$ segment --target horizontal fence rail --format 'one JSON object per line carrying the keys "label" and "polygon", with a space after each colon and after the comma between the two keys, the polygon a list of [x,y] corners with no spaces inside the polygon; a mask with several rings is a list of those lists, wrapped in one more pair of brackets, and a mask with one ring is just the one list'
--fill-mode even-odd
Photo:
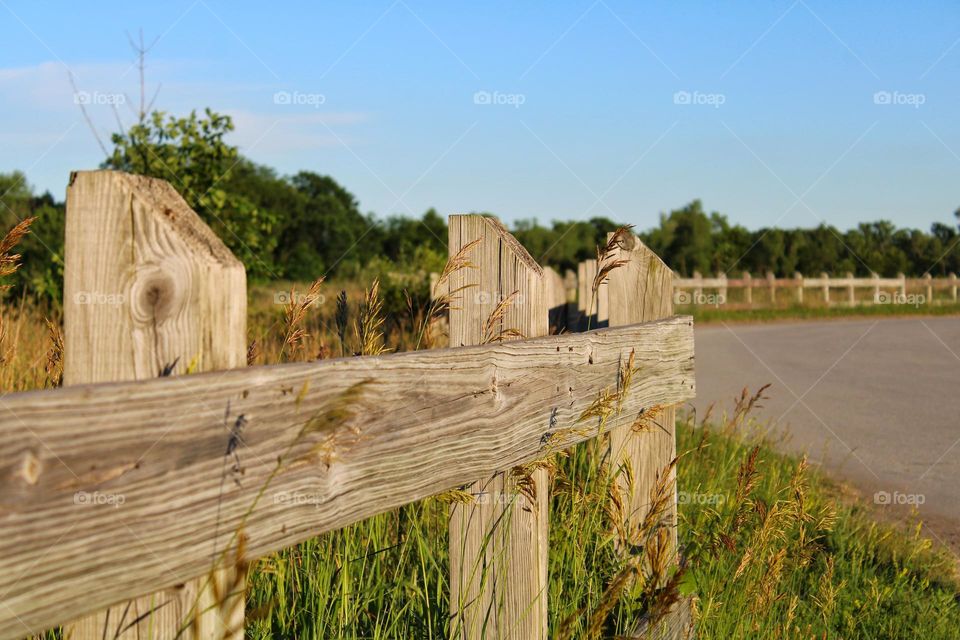
{"label": "horizontal fence rail", "polygon": [[[242,638],[245,562],[408,503],[479,481],[510,492],[510,471],[588,439],[605,436],[614,472],[625,464],[636,472],[635,512],[642,513],[650,487],[676,454],[672,407],[695,396],[692,319],[672,316],[671,271],[635,237],[611,236],[617,250],[591,267],[594,274],[612,259],[623,265],[610,282],[595,283],[586,307],[578,310],[574,279],[543,270],[497,222],[477,216],[451,217],[451,253],[475,249],[471,269],[453,279],[457,286],[441,295],[461,297],[449,329],[455,348],[242,368],[245,280],[234,259],[167,184],[111,171],[74,174],[68,196],[67,283],[69,292],[108,292],[121,303],[100,310],[80,302],[67,314],[70,387],[0,396],[0,640],[14,640],[62,624],[74,640],[104,637],[95,626],[135,608],[131,629],[105,637],[137,637],[140,625],[159,638]],[[493,630],[464,623],[457,638],[510,637],[523,614],[537,617],[523,628],[530,637],[546,637],[546,593],[522,613],[508,606]],[[520,554],[504,568],[509,584],[546,585],[546,547],[531,555],[513,530],[502,544]],[[231,584],[233,605],[212,620],[201,610],[212,585]],[[534,493],[541,518],[528,538],[545,544],[549,483],[544,480]],[[681,606],[665,617],[664,628],[690,630],[689,610]],[[675,537],[675,487],[670,487],[672,504],[660,534]],[[630,429],[652,415],[669,416],[659,429]],[[455,530],[451,519],[451,540],[472,537],[475,522]],[[451,600],[452,617],[469,614],[470,603]],[[192,359],[199,370],[231,368],[184,376]],[[228,324],[223,347],[214,345]]]}
{"label": "horizontal fence rail", "polygon": [[[894,278],[875,276],[870,277],[855,277],[849,273],[843,277],[832,277],[824,273],[816,277],[808,277],[797,273],[791,278],[779,278],[770,273],[763,277],[754,277],[746,271],[740,278],[729,278],[722,273],[712,277],[704,277],[695,272],[692,278],[674,278],[674,302],[679,305],[763,304],[767,305],[823,303],[853,306],[880,304],[908,304],[913,305],[957,303],[960,283],[956,274],[935,278],[928,274],[921,278],[907,278],[903,273]],[[754,301],[754,289],[766,290],[764,299]],[[741,293],[735,303],[730,295],[732,289]],[[809,290],[817,296],[815,300],[804,290]]]}
{"label": "horizontal fence rail", "polygon": [[[601,433],[597,419],[581,419],[601,393],[616,393],[622,369],[633,352],[639,373],[619,396],[625,425],[646,409],[684,402],[695,396],[692,321],[682,317],[640,325],[485,346],[252,368],[178,378],[86,386],[4,396],[0,433],[0,554],[7,569],[1,572],[0,638],[15,638],[127,597],[162,588],[205,573],[215,552],[230,547],[235,531],[242,530],[251,556],[258,556],[567,447]],[[230,439],[242,429],[243,449],[236,449],[243,474],[234,473]],[[30,571],[18,572],[10,565],[12,559]],[[78,496],[84,496],[91,504],[78,509]],[[602,430],[621,424],[611,420]]]}

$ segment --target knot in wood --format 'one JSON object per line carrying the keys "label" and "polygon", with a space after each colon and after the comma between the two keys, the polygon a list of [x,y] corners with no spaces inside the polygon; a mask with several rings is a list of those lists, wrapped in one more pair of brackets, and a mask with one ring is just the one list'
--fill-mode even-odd
{"label": "knot in wood", "polygon": [[183,303],[184,292],[186,288],[181,281],[187,274],[176,273],[159,265],[154,265],[138,269],[131,288],[131,313],[136,322],[156,323],[175,315]]}

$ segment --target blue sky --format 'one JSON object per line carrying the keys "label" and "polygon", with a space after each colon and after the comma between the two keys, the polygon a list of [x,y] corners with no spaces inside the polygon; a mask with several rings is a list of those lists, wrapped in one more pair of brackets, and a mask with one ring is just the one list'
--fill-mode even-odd
{"label": "blue sky", "polygon": [[953,2],[826,2],[815,0],[756,2],[483,2],[394,0],[340,3],[182,1],[77,3],[0,0],[0,171],[25,170],[34,187],[63,196],[69,170],[95,167],[103,157],[75,102],[67,71],[72,71],[102,138],[117,126],[110,101],[126,100],[119,117],[129,125],[139,85],[126,33],[143,28],[146,42],[156,40],[146,62],[148,91],[160,87],[155,107],[178,114],[206,107],[233,115],[238,128],[231,140],[248,156],[288,174],[303,169],[330,174],[356,194],[365,212],[418,214],[433,205],[442,213],[492,211],[508,221],[533,217],[543,221],[604,215],[645,228],[656,224],[658,214],[700,197],[705,206],[751,228],[813,226],[823,220],[842,228],[881,218],[925,230],[933,221],[951,222],[960,202],[960,4]]}

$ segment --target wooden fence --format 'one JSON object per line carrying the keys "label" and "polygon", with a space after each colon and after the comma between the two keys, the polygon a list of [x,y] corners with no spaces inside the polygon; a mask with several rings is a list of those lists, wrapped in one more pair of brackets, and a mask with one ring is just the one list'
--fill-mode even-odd
{"label": "wooden fence", "polygon": [[[921,278],[908,278],[901,273],[895,278],[882,278],[876,274],[866,278],[847,273],[844,277],[831,277],[824,272],[818,277],[806,277],[797,272],[792,278],[778,278],[769,272],[763,277],[754,277],[748,272],[744,272],[741,278],[729,278],[722,273],[706,278],[695,271],[693,278],[674,278],[674,300],[677,305],[732,306],[773,306],[795,304],[816,304],[853,306],[880,304],[904,304],[915,305],[956,303],[958,299],[958,279],[956,273],[942,278],[934,278],[929,274]],[[755,299],[754,289],[763,290],[763,295]],[[731,295],[732,290],[737,290],[738,296]]]}
{"label": "wooden fence", "polygon": [[[611,258],[625,262],[610,275],[584,316],[598,315],[589,332],[548,335],[549,321],[569,317],[568,284],[542,268],[496,221],[474,215],[450,217],[450,255],[463,250],[474,267],[453,273],[450,284],[458,299],[449,316],[450,349],[245,368],[246,288],[244,268],[167,183],[114,171],[73,173],[66,203],[65,388],[0,396],[0,640],[19,638],[61,624],[74,640],[146,637],[241,638],[246,561],[440,492],[465,485],[479,499],[452,509],[450,524],[451,635],[460,638],[547,638],[548,481],[542,471],[533,476],[533,490],[519,491],[511,470],[587,439],[602,437],[615,472],[630,464],[627,520],[643,518],[653,486],[675,456],[673,407],[695,395],[692,319],[672,316],[672,272],[635,237],[621,237]],[[675,543],[675,494],[657,534]],[[662,415],[655,429],[634,429],[642,416]],[[503,579],[482,581],[478,566]]]}

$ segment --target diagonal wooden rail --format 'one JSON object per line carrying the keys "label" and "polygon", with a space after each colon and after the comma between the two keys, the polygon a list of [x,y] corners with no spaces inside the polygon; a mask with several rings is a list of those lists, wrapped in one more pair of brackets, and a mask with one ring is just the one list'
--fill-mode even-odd
{"label": "diagonal wooden rail", "polygon": [[[135,596],[165,588],[208,573],[243,533],[248,557],[257,557],[390,509],[516,466],[635,420],[642,410],[684,402],[695,395],[692,319],[679,317],[652,323],[492,345],[244,369],[160,379],[92,385],[0,396],[0,640],[22,637]],[[620,410],[618,416],[602,422],[589,410],[612,393]],[[623,368],[633,352],[635,360],[631,385],[617,395]]]}

